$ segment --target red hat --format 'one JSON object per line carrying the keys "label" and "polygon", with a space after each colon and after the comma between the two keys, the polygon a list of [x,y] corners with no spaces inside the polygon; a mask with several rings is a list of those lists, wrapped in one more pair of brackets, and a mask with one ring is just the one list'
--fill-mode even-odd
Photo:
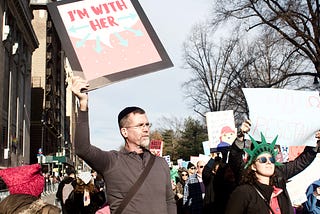
{"label": "red hat", "polygon": [[221,135],[227,133],[231,133],[231,132],[235,133],[234,129],[233,131],[229,126],[224,126],[221,130]]}
{"label": "red hat", "polygon": [[41,172],[41,166],[38,164],[35,164],[31,165],[27,165],[0,170],[0,176],[6,184],[9,190],[10,194],[27,194],[32,195],[38,197],[42,193],[44,186],[44,178]]}

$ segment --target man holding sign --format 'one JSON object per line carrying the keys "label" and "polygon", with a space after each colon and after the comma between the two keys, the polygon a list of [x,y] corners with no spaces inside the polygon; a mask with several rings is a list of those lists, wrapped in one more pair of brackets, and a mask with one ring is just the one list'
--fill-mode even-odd
{"label": "man holding sign", "polygon": [[[72,78],[72,91],[78,98],[80,103],[78,119],[76,126],[75,141],[75,150],[76,154],[89,164],[94,170],[103,175],[107,189],[107,198],[110,205],[111,213],[122,213],[147,214],[153,213],[166,214],[176,214],[176,207],[170,179],[170,173],[168,165],[164,159],[153,155],[146,149],[149,144],[149,138],[150,124],[144,110],[138,107],[128,107],[121,111],[118,116],[118,120],[119,128],[125,142],[124,148],[120,151],[104,151],[90,144],[88,116],[88,94],[82,91],[88,89],[89,85],[85,80],[79,77]],[[137,185],[137,180],[142,182]],[[145,173],[148,168],[149,172]],[[150,160],[154,160],[153,164]]]}

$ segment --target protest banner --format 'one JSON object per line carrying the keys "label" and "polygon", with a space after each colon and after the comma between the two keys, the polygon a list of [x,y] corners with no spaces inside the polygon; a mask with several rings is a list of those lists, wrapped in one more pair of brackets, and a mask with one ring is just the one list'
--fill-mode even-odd
{"label": "protest banner", "polygon": [[268,142],[270,142],[278,135],[277,144],[288,146],[293,146],[304,145],[315,146],[315,132],[319,130],[320,112],[320,101],[319,92],[313,91],[304,91],[270,88],[244,88],[243,91],[244,92],[249,109],[250,119],[252,123],[251,129],[249,134],[260,141],[260,132],[262,132]]}
{"label": "protest banner", "polygon": [[170,59],[148,19],[138,1],[128,0],[86,0],[80,1],[68,0],[56,1],[48,4],[48,9],[72,69],[76,75],[82,76],[89,82],[91,90],[122,80],[157,71],[166,68],[172,67],[173,65]]}
{"label": "protest banner", "polygon": [[233,111],[232,110],[228,110],[226,111],[222,111],[210,112],[206,113],[206,117],[208,136],[210,144],[211,152],[215,152],[218,147],[221,146],[221,147],[230,146],[235,139],[236,139],[237,133],[235,126]]}

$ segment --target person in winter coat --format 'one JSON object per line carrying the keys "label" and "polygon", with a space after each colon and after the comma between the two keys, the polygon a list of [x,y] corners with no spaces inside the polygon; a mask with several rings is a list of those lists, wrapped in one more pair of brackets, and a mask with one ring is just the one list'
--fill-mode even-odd
{"label": "person in winter coat", "polygon": [[[265,138],[261,132],[261,143],[259,143],[250,136],[252,144],[252,151],[247,148],[242,149],[248,154],[248,160],[244,168],[243,174],[240,185],[233,192],[230,197],[226,210],[226,214],[254,214],[258,213],[263,214],[281,214],[292,214],[294,213],[286,186],[286,181],[304,170],[314,159],[317,153],[320,141],[318,139],[318,144],[315,148],[306,146],[305,150],[293,161],[281,164],[277,162],[275,158],[277,154],[275,147],[277,137],[273,140],[271,144],[267,143]],[[237,146],[232,146],[229,159],[230,165],[234,164],[239,166],[243,162],[241,149],[237,148]],[[320,139],[320,130],[316,134],[316,138]]]}
{"label": "person in winter coat", "polygon": [[0,202],[0,214],[60,214],[60,209],[54,205],[46,203],[40,198],[44,188],[45,183],[40,164],[34,164],[30,165],[26,165],[15,167],[8,168],[0,170],[0,183],[3,183],[9,190],[10,194],[4,199]]}
{"label": "person in winter coat", "polygon": [[225,210],[230,196],[233,191],[236,187],[235,178],[232,169],[228,163],[221,163],[218,168],[216,174],[213,187],[214,189],[214,209],[213,207],[214,213],[220,214],[225,213]]}
{"label": "person in winter coat", "polygon": [[186,168],[182,168],[178,170],[179,176],[179,180],[176,184],[176,186],[175,190],[174,190],[177,207],[177,214],[184,214],[183,207],[183,203],[184,187],[189,176],[188,171]]}
{"label": "person in winter coat", "polygon": [[306,194],[307,200],[304,204],[305,213],[312,214],[319,214],[320,212],[320,180],[316,180],[318,181],[314,181],[307,189]]}
{"label": "person in winter coat", "polygon": [[61,213],[60,208],[57,207],[51,204],[45,202],[41,199],[32,195],[28,194],[12,194],[8,196],[5,199],[0,202],[0,214],[59,214]]}
{"label": "person in winter coat", "polygon": [[65,202],[65,207],[66,213],[71,214],[95,214],[95,212],[101,208],[105,204],[106,200],[105,196],[103,191],[98,191],[95,187],[94,180],[92,177],[90,172],[82,172],[76,179],[76,184],[74,189],[70,194],[68,198]]}
{"label": "person in winter coat", "polygon": [[62,208],[62,212],[63,214],[67,214],[66,210],[65,209],[65,202],[71,192],[74,188],[76,182],[75,177],[76,170],[72,167],[67,167],[66,170],[66,175],[60,183],[59,183],[57,192],[56,193],[56,197],[60,204]]}
{"label": "person in winter coat", "polygon": [[203,182],[205,186],[204,206],[204,210],[203,211],[204,214],[211,214],[213,209],[214,209],[214,201],[215,197],[214,186],[216,173],[218,169],[220,164],[221,164],[222,160],[220,156],[216,156],[211,158],[204,167],[202,174]]}

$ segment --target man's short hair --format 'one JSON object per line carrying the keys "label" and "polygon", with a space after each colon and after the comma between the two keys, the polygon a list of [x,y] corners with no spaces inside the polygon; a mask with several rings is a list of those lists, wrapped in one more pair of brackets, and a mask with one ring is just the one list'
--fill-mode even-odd
{"label": "man's short hair", "polygon": [[145,112],[142,108],[134,106],[130,107],[127,107],[122,110],[118,115],[118,122],[119,128],[122,128],[124,124],[125,120],[128,116],[130,113],[134,113],[145,114]]}

